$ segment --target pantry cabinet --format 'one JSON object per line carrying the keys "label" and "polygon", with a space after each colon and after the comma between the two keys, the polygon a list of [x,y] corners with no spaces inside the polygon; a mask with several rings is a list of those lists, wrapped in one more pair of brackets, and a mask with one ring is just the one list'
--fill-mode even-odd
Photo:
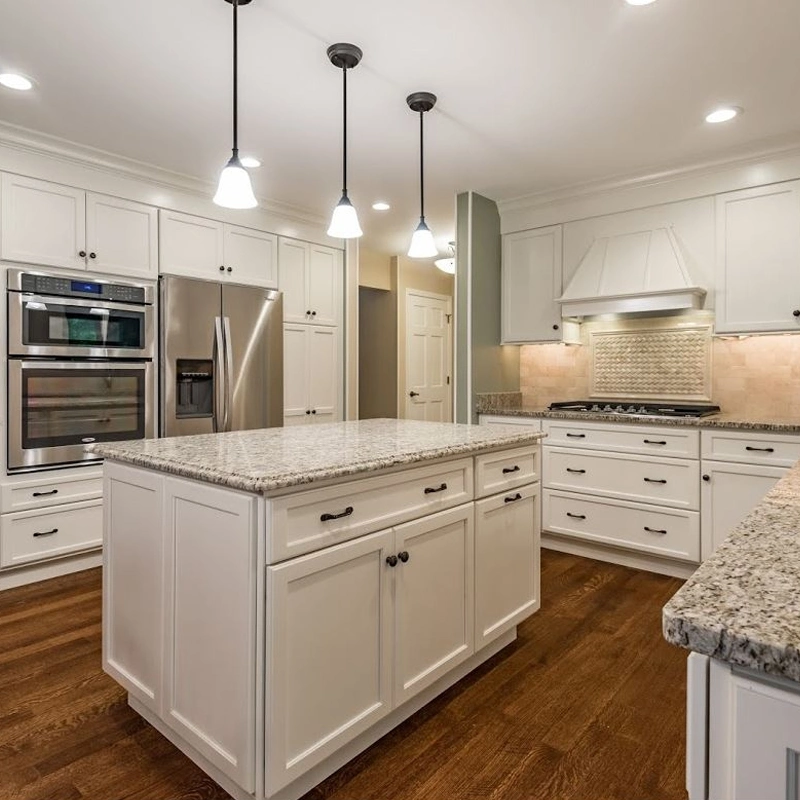
{"label": "pantry cabinet", "polygon": [[291,425],[340,420],[341,370],[339,329],[320,326],[286,324],[284,328],[284,425]]}
{"label": "pantry cabinet", "polygon": [[278,244],[279,288],[284,293],[284,322],[309,323],[317,325],[337,326],[341,324],[342,306],[342,251],[301,241],[281,237]]}

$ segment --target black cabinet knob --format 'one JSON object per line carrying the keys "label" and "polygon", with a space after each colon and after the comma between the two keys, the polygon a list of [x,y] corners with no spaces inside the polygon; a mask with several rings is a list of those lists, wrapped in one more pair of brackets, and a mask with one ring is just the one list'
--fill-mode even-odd
{"label": "black cabinet knob", "polygon": [[705,474],[703,475],[702,476],[702,480],[706,482],[710,482],[710,475],[706,474]]}
{"label": "black cabinet knob", "polygon": [[559,330],[560,326],[557,324],[555,324],[552,326],[554,331],[555,331]]}
{"label": "black cabinet knob", "polygon": [[224,264],[219,267],[219,271],[222,272],[226,271],[225,270]]}
{"label": "black cabinet knob", "polygon": [[316,409],[312,409],[311,412],[311,414],[315,415],[317,412],[317,410]]}
{"label": "black cabinet knob", "polygon": [[95,252],[91,252],[90,251],[89,256],[92,259],[96,259],[97,257],[96,253]]}
{"label": "black cabinet knob", "polygon": [[398,558],[399,558],[401,562],[406,563],[409,561],[410,556],[408,552],[407,551],[403,551],[398,554]]}
{"label": "black cabinet knob", "polygon": [[386,563],[391,567],[396,567],[398,560],[397,556],[393,555],[391,555],[386,558]]}
{"label": "black cabinet knob", "polygon": [[84,258],[86,257],[86,252],[85,250],[81,250],[80,252],[79,250],[79,257]]}
{"label": "black cabinet knob", "polygon": [[312,317],[316,316],[317,314],[316,310],[311,312]]}
{"label": "black cabinet knob", "polygon": [[307,310],[306,313],[307,316],[310,316],[311,315],[311,311],[309,310]]}
{"label": "black cabinet knob", "polygon": [[311,413],[311,411],[310,410],[306,410],[306,415],[310,415]]}
{"label": "black cabinet knob", "polygon": [[232,267],[228,266],[230,267],[227,267],[227,272],[230,273],[232,272]]}
{"label": "black cabinet knob", "polygon": [[800,317],[800,309],[796,309],[792,312],[794,317]]}

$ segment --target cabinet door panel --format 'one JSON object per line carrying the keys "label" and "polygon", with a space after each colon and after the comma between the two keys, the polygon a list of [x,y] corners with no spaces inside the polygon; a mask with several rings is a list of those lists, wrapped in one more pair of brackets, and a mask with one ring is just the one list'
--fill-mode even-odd
{"label": "cabinet door panel", "polygon": [[308,304],[307,285],[309,250],[309,244],[289,239],[279,238],[278,251],[279,287],[284,296],[284,322],[311,322],[311,316],[305,312],[310,311]]}
{"label": "cabinet door panel", "polygon": [[310,410],[307,381],[308,371],[308,340],[310,333],[309,327],[304,325],[284,325],[284,425],[303,424],[309,421],[306,412]]}
{"label": "cabinet door panel", "polygon": [[395,681],[394,700],[396,707],[429,686],[474,653],[474,539],[473,506],[469,504],[400,526],[395,529],[395,548],[397,554],[408,553],[408,562],[399,561],[394,569],[396,581],[395,622]]}
{"label": "cabinet door panel", "polygon": [[524,487],[476,502],[475,566],[476,650],[512,628],[540,608],[540,489],[538,485]]}
{"label": "cabinet door panel", "polygon": [[80,270],[86,269],[85,257],[78,254],[85,250],[85,191],[44,181],[3,173],[2,178],[1,216],[2,222],[2,236],[0,242],[0,254],[4,260]]}
{"label": "cabinet door panel", "polygon": [[312,312],[312,320],[315,324],[324,325],[338,325],[340,321],[341,289],[341,252],[335,250],[315,245],[310,245],[308,267],[308,302],[309,308]]}
{"label": "cabinet door panel", "polygon": [[207,759],[249,793],[255,789],[255,719],[257,523],[256,498],[189,481],[170,479],[166,480],[165,551],[166,594],[164,720]]}
{"label": "cabinet door panel", "polygon": [[86,228],[89,270],[147,278],[156,278],[158,273],[157,208],[109,196],[89,193],[86,199]]}
{"label": "cabinet door panel", "polygon": [[224,229],[224,265],[232,270],[227,276],[233,282],[269,288],[276,288],[278,284],[277,277],[277,237],[271,234],[256,230],[225,224]]}
{"label": "cabinet door panel", "polygon": [[392,543],[392,531],[383,531],[267,568],[267,792],[269,796],[318,763],[386,715],[391,708],[391,583],[393,570],[385,563]]}
{"label": "cabinet door panel", "polygon": [[315,419],[324,417],[329,420],[338,419],[339,374],[340,370],[338,354],[338,328],[310,327],[308,337],[308,394],[309,406]]}
{"label": "cabinet door panel", "polygon": [[221,222],[165,210],[161,209],[160,214],[160,273],[183,275],[214,280],[219,280],[222,274],[220,267],[224,265],[223,242],[223,226]]}

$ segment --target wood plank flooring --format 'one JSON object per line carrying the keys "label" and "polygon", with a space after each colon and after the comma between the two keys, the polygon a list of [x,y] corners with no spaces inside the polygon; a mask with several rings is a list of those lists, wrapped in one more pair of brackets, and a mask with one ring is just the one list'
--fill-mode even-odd
{"label": "wood plank flooring", "polygon": [[[542,571],[543,609],[520,627],[519,639],[303,798],[307,800],[683,800],[685,653],[664,643],[660,633],[660,608],[682,583],[677,580],[545,550]],[[229,796],[127,707],[125,693],[100,670],[100,570],[90,571],[0,593],[0,799],[26,800],[225,800]]]}

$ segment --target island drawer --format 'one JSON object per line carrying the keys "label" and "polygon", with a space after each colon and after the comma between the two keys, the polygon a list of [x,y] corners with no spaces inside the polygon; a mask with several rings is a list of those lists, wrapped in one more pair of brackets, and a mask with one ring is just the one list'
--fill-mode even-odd
{"label": "island drawer", "polygon": [[475,460],[475,497],[481,498],[540,480],[541,475],[540,458],[540,450],[538,446],[521,448],[478,456]]}
{"label": "island drawer", "polygon": [[754,431],[704,430],[702,434],[702,458],[707,459],[743,463],[790,467],[800,460],[800,435],[762,433]]}
{"label": "island drawer", "polygon": [[102,500],[73,503],[64,507],[56,506],[43,511],[26,511],[3,515],[0,519],[0,567],[10,567],[102,547]]}
{"label": "island drawer", "polygon": [[543,530],[570,537],[643,552],[662,557],[696,563],[700,562],[700,516],[698,512],[664,508],[643,504],[630,504],[603,498],[591,498],[564,492],[545,490],[543,494]]}
{"label": "island drawer", "polygon": [[424,467],[420,467],[273,498],[267,501],[268,534],[267,539],[267,564],[275,563],[468,502],[473,499],[473,460],[469,458]]}
{"label": "island drawer", "polygon": [[543,428],[548,437],[544,443],[548,446],[578,447],[587,449],[636,454],[649,454],[661,457],[699,458],[700,448],[700,431],[695,429],[684,429],[677,427],[592,423],[546,420]]}
{"label": "island drawer", "polygon": [[603,495],[616,499],[670,506],[692,510],[699,510],[700,481],[700,461],[667,458],[655,459],[633,455],[601,454],[581,450],[556,447],[544,449],[543,468],[547,488]]}
{"label": "island drawer", "polygon": [[56,473],[45,479],[40,475],[33,479],[15,480],[0,486],[0,497],[1,513],[6,513],[40,508],[102,497],[102,471],[97,469],[84,469],[83,474],[62,476]]}

